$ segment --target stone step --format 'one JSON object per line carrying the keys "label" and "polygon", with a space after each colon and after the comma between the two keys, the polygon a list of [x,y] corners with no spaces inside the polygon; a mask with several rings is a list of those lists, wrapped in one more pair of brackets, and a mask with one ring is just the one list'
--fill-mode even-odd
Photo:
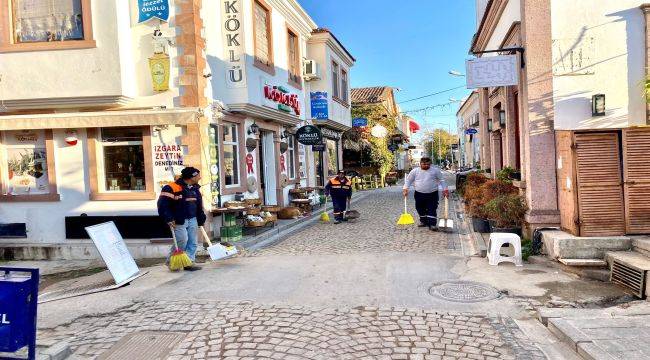
{"label": "stone step", "polygon": [[531,256],[527,259],[531,263],[542,264],[547,266],[556,268],[565,272],[577,275],[582,278],[587,279],[608,282],[610,277],[610,270],[606,267],[585,267],[569,266],[559,262],[550,259],[544,256]]}
{"label": "stone step", "polygon": [[645,236],[643,237],[636,237],[632,239],[632,242],[633,250],[642,254],[645,256],[650,257],[650,237]]}
{"label": "stone step", "polygon": [[567,259],[561,258],[557,260],[563,264],[568,266],[581,267],[606,267],[608,263],[604,260],[600,259]]}
{"label": "stone step", "polygon": [[632,251],[616,251],[614,252],[606,252],[606,259],[610,266],[612,262],[616,260],[617,261],[637,269],[641,270],[646,271],[650,270],[650,258],[638,252]]}

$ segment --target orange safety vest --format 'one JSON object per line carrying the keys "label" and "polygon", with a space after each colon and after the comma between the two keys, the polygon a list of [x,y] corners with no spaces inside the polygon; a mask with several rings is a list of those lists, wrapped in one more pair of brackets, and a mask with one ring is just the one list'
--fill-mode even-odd
{"label": "orange safety vest", "polygon": [[182,199],[182,186],[174,182],[171,182],[167,184],[171,187],[173,193],[163,192],[159,195],[163,196],[168,197],[174,200],[178,200]]}
{"label": "orange safety vest", "polygon": [[348,190],[352,187],[351,186],[349,179],[345,178],[343,178],[347,181],[344,183],[340,182],[337,177],[333,177],[335,178],[330,179],[330,184],[332,189],[341,189]]}

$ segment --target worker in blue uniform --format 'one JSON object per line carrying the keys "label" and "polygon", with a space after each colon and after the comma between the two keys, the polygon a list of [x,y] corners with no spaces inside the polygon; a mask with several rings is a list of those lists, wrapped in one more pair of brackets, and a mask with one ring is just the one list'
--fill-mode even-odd
{"label": "worker in blue uniform", "polygon": [[348,200],[352,197],[351,180],[347,178],[344,171],[339,170],[337,176],[329,180],[325,188],[325,195],[331,196],[333,205],[333,214],[335,219],[334,223],[337,224],[341,223],[342,221],[346,221],[345,214]]}

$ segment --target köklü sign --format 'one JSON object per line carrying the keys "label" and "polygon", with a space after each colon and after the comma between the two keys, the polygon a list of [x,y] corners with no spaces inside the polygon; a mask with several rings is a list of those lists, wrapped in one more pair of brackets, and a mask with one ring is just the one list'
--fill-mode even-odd
{"label": "k\u00f6kl\u00fc sign", "polygon": [[304,145],[313,145],[322,144],[322,134],[319,128],[315,126],[311,125],[307,125],[298,129],[296,133],[296,138],[298,142]]}
{"label": "k\u00f6kl\u00fc sign", "polygon": [[289,113],[293,112],[296,116],[300,116],[300,103],[298,99],[298,95],[289,93],[290,92],[281,86],[272,86],[268,84],[264,86],[264,97],[267,101],[267,106],[272,107],[276,107],[272,105],[277,105],[277,109],[284,112]]}

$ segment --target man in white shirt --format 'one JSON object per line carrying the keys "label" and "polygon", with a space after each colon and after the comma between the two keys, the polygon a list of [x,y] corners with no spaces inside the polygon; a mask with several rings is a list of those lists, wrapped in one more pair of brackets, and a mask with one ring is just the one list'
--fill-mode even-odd
{"label": "man in white shirt", "polygon": [[419,168],[413,169],[406,178],[403,188],[403,193],[404,197],[408,196],[410,186],[414,186],[414,196],[416,207],[420,220],[419,227],[428,227],[433,231],[437,230],[438,189],[442,187],[444,196],[448,197],[448,189],[443,177],[442,172],[437,166],[431,166],[431,159],[426,157],[421,159]]}

